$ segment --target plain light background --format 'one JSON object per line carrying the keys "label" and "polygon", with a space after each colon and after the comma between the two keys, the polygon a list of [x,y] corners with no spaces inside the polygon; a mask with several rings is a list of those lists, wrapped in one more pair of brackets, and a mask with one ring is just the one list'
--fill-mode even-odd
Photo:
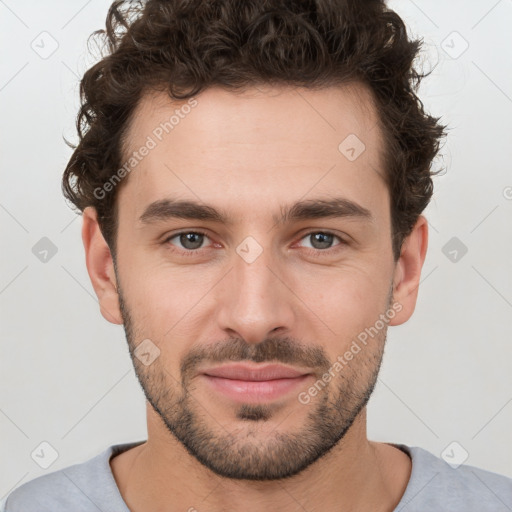
{"label": "plain light background", "polygon": [[[76,142],[74,123],[78,107],[78,79],[95,60],[87,54],[86,39],[91,32],[104,26],[109,0],[47,2],[0,0],[0,32],[3,62],[0,68],[1,156],[0,220],[2,229],[0,281],[1,333],[0,444],[0,497],[37,476],[88,459],[112,444],[146,439],[145,401],[131,364],[122,326],[111,325],[102,318],[86,269],[80,233],[81,220],[64,201],[60,188],[61,175],[71,153],[62,136]],[[429,248],[423,271],[416,312],[407,324],[388,329],[388,342],[378,385],[369,405],[368,435],[371,439],[420,446],[439,456],[449,444],[458,458],[468,452],[466,463],[512,477],[512,127],[511,0],[462,1],[402,0],[389,3],[404,19],[411,33],[424,37],[426,66],[437,66],[419,91],[427,110],[449,124],[450,132],[435,167],[447,166],[446,174],[435,179],[435,196],[425,213],[429,221]],[[46,470],[35,462],[43,442],[49,443],[59,456]],[[57,252],[43,263],[32,250],[43,237],[50,239]]]}

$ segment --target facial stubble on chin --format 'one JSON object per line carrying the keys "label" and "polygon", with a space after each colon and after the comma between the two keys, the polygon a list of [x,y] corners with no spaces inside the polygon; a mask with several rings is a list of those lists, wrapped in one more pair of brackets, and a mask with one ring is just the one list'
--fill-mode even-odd
{"label": "facial stubble on chin", "polygon": [[[317,379],[333,367],[322,348],[306,346],[289,338],[268,338],[258,344],[247,344],[241,339],[231,339],[204,347],[195,347],[183,358],[180,368],[180,378],[173,376],[157,359],[147,367],[133,354],[139,339],[118,280],[118,291],[125,332],[134,369],[146,398],[167,429],[196,460],[218,475],[227,478],[265,481],[288,478],[301,472],[326,454],[341,441],[367,403],[374,389],[381,364],[386,334],[385,329],[356,355],[352,361],[337,374],[338,383],[335,388],[332,381],[319,391],[301,428],[292,432],[280,432],[278,423],[266,437],[258,436],[259,426],[275,418],[273,404],[242,404],[235,407],[236,428],[231,432],[209,415],[193,394],[196,369],[200,363],[208,362],[247,361],[260,362],[271,361],[317,369]],[[296,400],[294,407],[307,407]],[[246,428],[240,427],[240,421],[246,422]],[[296,412],[292,410],[288,415],[292,416]]]}

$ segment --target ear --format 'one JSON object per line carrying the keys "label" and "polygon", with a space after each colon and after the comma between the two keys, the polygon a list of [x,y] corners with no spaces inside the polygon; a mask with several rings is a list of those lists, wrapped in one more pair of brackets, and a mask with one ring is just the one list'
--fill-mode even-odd
{"label": "ear", "polygon": [[400,258],[396,263],[393,282],[393,304],[400,305],[402,308],[396,307],[397,314],[390,321],[390,325],[399,325],[405,323],[413,314],[416,304],[422,268],[425,258],[428,245],[428,222],[424,216],[420,215],[411,233],[404,241],[402,246]]}
{"label": "ear", "polygon": [[113,262],[110,250],[101,232],[97,219],[97,213],[94,207],[86,207],[83,212],[82,238],[85,250],[87,270],[92,284],[99,301],[101,313],[106,320],[115,324],[123,324],[119,303],[119,299]]}

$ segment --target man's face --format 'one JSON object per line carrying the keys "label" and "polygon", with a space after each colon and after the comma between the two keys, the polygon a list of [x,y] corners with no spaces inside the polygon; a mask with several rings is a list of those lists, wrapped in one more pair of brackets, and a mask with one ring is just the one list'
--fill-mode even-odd
{"label": "man's face", "polygon": [[[392,256],[389,194],[383,178],[381,133],[367,91],[354,86],[313,91],[285,88],[264,92],[254,89],[239,95],[213,88],[196,97],[197,106],[180,110],[179,120],[168,133],[157,129],[180,108],[164,95],[146,96],[139,106],[126,143],[126,158],[143,146],[152,146],[119,189],[116,275],[123,321],[137,375],[162,429],[170,431],[202,463],[217,474],[232,478],[266,479],[281,478],[298,473],[331,449],[345,434],[367,402],[376,380],[385,342],[387,322],[379,322],[392,306],[394,260]],[[238,363],[250,368],[276,363],[299,371],[301,378],[249,385],[204,374],[213,369]],[[282,212],[301,200],[318,205],[336,198],[349,200],[368,212],[326,217],[307,210],[306,215],[281,218]],[[164,216],[164,208],[147,210],[152,203],[168,199],[192,202],[218,210],[225,219]],[[144,357],[135,357],[134,350],[144,339]],[[343,355],[352,348],[352,359]],[[359,342],[366,331],[366,343]]]}

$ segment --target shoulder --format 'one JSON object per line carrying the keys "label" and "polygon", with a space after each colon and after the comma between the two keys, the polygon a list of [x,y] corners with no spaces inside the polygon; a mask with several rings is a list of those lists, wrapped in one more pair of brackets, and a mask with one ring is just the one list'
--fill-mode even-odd
{"label": "shoulder", "polygon": [[419,447],[410,447],[403,445],[394,445],[410,455],[412,462],[412,470],[409,483],[396,511],[412,512],[418,510],[424,512],[430,511],[449,510],[471,512],[504,512],[512,510],[512,479],[505,476],[468,465],[451,466],[442,459]]}
{"label": "shoulder", "polygon": [[61,512],[73,510],[87,511],[112,510],[111,506],[115,503],[119,512],[127,510],[118,490],[109,465],[110,458],[115,454],[120,453],[138,444],[138,442],[110,446],[99,454],[83,462],[38,477],[23,484],[10,493],[0,506],[0,512]]}

